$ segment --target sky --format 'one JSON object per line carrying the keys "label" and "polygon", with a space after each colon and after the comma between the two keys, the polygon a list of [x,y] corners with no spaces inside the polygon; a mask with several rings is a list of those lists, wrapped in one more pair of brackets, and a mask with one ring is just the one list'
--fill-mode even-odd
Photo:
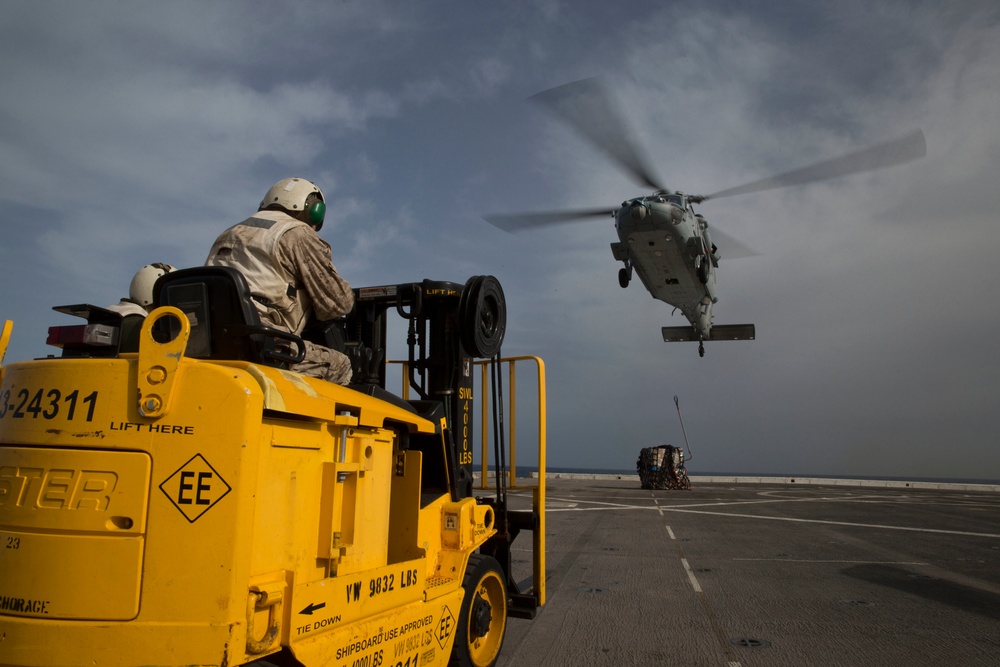
{"label": "sky", "polygon": [[[641,447],[684,443],[674,397],[680,401],[693,472],[1000,480],[1000,355],[997,351],[1000,229],[1000,9],[993,1],[679,2],[533,0],[485,3],[379,0],[324,2],[61,2],[5,0],[0,6],[0,316],[15,323],[5,363],[58,352],[44,344],[47,327],[73,322],[50,308],[68,303],[117,303],[138,267],[158,260],[180,267],[200,265],[218,232],[252,214],[268,186],[289,175],[309,178],[323,189],[329,206],[323,231],[340,272],[354,287],[494,275],[503,286],[508,311],[504,355],[537,355],[546,362],[548,466],[633,471]],[[663,343],[659,327],[685,324],[637,282],[619,288],[611,218],[508,235],[482,219],[495,213],[608,206],[649,193],[613,162],[527,98],[550,88],[595,75],[608,82],[629,125],[668,188],[708,194],[843,154],[920,129],[927,139],[927,155],[917,162],[825,182],[706,202],[699,209],[713,226],[757,251],[753,258],[727,260],[723,246],[714,323],[756,323],[756,341],[708,343],[701,359],[695,343]]]}

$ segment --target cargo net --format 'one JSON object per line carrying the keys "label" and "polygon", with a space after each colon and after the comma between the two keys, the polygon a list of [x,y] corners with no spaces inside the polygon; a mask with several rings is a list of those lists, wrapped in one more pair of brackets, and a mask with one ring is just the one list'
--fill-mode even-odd
{"label": "cargo net", "polygon": [[691,486],[684,463],[683,449],[669,445],[662,445],[642,449],[636,465],[642,489],[658,489],[663,490],[670,489],[689,490]]}

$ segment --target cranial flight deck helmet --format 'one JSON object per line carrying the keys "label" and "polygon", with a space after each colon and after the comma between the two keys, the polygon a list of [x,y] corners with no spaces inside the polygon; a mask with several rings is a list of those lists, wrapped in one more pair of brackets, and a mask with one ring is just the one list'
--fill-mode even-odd
{"label": "cranial flight deck helmet", "polygon": [[[284,210],[295,217],[301,219],[309,224],[318,231],[322,226],[325,215],[326,206],[322,192],[315,184],[307,180],[299,178],[289,178],[280,181],[271,187],[264,196],[258,210],[278,208]],[[307,212],[306,220],[301,215],[303,211]]]}
{"label": "cranial flight deck helmet", "polygon": [[135,274],[130,284],[129,297],[131,300],[144,308],[148,308],[153,302],[153,288],[154,284],[159,277],[175,270],[174,267],[168,264],[157,262],[143,267]]}

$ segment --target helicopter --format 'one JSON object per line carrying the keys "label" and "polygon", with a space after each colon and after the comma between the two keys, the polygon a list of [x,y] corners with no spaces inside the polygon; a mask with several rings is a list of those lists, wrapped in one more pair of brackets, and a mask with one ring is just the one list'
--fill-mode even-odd
{"label": "helicopter", "polygon": [[706,195],[693,195],[667,189],[655,176],[638,142],[631,137],[626,123],[613,105],[615,96],[602,78],[588,78],[558,86],[532,96],[529,100],[539,103],[622,167],[634,180],[652,190],[651,194],[627,199],[614,209],[608,207],[484,216],[485,221],[505,231],[516,232],[541,226],[566,223],[607,216],[613,217],[619,241],[611,243],[613,258],[623,263],[618,275],[620,287],[627,289],[635,273],[651,296],[678,309],[689,322],[687,326],[664,326],[661,331],[664,342],[699,342],[699,356],[705,356],[705,341],[755,339],[754,324],[713,324],[713,307],[718,301],[716,277],[722,255],[714,241],[724,244],[731,259],[755,254],[749,248],[714,228],[710,231],[707,219],[693,207],[710,200],[825,180],[900,164],[923,157],[926,153],[925,135],[918,129],[894,139],[846,155]]}

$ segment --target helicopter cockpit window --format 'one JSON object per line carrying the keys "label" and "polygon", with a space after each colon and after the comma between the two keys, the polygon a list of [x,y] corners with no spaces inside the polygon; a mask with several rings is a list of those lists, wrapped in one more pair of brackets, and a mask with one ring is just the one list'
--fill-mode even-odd
{"label": "helicopter cockpit window", "polygon": [[667,197],[667,201],[680,207],[684,209],[685,203],[682,196],[677,194],[672,194]]}

